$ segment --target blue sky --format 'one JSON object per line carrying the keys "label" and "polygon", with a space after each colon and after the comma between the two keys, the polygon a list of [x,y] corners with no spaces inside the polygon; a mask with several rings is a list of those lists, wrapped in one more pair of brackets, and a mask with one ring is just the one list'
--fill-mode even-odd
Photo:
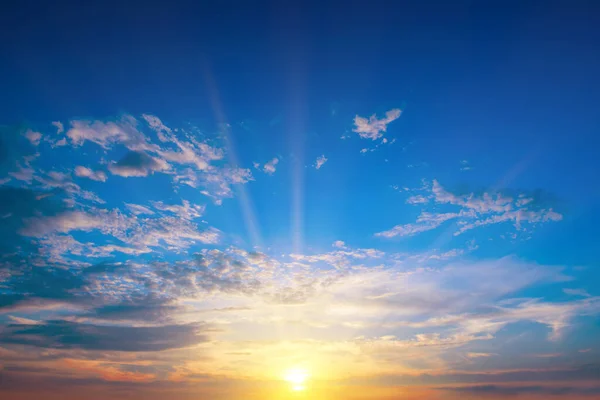
{"label": "blue sky", "polygon": [[[277,371],[302,365],[319,381],[365,380],[367,386],[393,388],[413,376],[415,385],[448,397],[463,393],[511,395],[516,381],[532,382],[522,393],[560,394],[536,382],[563,380],[573,395],[594,395],[598,378],[585,367],[597,365],[600,301],[597,244],[599,239],[600,199],[598,147],[599,69],[597,6],[592,2],[527,2],[298,3],[266,3],[261,7],[234,1],[202,6],[193,2],[82,5],[77,2],[11,4],[2,18],[0,78],[0,209],[3,260],[0,269],[0,351],[6,354],[5,375],[19,383],[38,373],[54,383],[67,378],[109,387],[115,381],[168,388],[171,382],[225,379],[239,391],[239,380],[277,380]],[[494,373],[498,381],[472,378],[474,370]],[[509,373],[523,370],[523,380]]]}

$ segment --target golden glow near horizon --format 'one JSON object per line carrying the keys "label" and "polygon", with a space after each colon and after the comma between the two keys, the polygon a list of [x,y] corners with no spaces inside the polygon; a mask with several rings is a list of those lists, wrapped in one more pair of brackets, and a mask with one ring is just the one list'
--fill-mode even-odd
{"label": "golden glow near horizon", "polygon": [[310,375],[306,369],[297,367],[293,367],[295,368],[288,369],[282,378],[290,384],[293,391],[300,391],[305,390],[306,386],[305,387],[306,381]]}

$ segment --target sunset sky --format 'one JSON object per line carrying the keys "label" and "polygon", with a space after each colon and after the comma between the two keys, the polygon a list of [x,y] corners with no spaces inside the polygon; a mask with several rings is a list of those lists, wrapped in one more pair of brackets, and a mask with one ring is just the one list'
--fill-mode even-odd
{"label": "sunset sky", "polygon": [[0,15],[0,397],[14,399],[248,399],[379,400],[420,399],[600,399],[600,159],[600,78],[600,6],[583,1],[248,2],[137,2],[13,1]]}

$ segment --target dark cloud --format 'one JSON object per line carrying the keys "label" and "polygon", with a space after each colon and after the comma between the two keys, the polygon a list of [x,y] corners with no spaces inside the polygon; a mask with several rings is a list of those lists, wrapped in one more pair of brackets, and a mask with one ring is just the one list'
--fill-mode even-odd
{"label": "dark cloud", "polygon": [[0,252],[2,256],[0,264],[0,278],[4,274],[5,280],[1,283],[4,289],[0,294],[0,308],[13,308],[21,304],[27,304],[40,303],[45,300],[63,301],[76,298],[78,289],[83,288],[85,281],[73,270],[66,269],[61,265],[56,265],[41,257],[37,242],[17,234],[23,226],[23,220],[36,215],[52,215],[60,213],[64,208],[64,204],[51,197],[40,196],[40,192],[25,189],[3,186],[0,190],[0,238]]}
{"label": "dark cloud", "polygon": [[[37,252],[37,248],[30,240],[19,235],[18,232],[24,225],[23,220],[38,215],[54,215],[64,210],[64,204],[51,197],[46,197],[42,196],[43,192],[7,186],[0,186],[0,224],[0,254],[4,255],[6,261],[6,256],[18,253],[29,255],[33,252]],[[15,257],[11,257],[13,262]]]}
{"label": "dark cloud", "polygon": [[171,319],[171,316],[183,308],[166,298],[160,298],[154,295],[147,296],[139,297],[115,304],[104,305],[93,310],[90,314],[91,317],[98,319],[117,321],[167,321]]}
{"label": "dark cloud", "polygon": [[477,385],[475,386],[449,387],[439,388],[441,390],[465,393],[484,395],[518,396],[526,394],[549,395],[563,396],[570,395],[600,395],[600,386],[590,387],[564,386],[543,386],[539,385],[525,386],[486,385]]}
{"label": "dark cloud", "polygon": [[24,266],[10,277],[4,284],[12,293],[0,295],[0,309],[5,308],[13,308],[20,304],[25,304],[42,306],[45,300],[53,300],[57,302],[64,301],[71,301],[77,298],[82,299],[88,295],[83,289],[85,282],[82,277],[77,275],[70,271],[59,268],[45,268],[33,266]]}
{"label": "dark cloud", "polygon": [[94,350],[105,351],[125,351],[129,352],[156,351],[186,347],[207,341],[208,337],[201,332],[207,327],[197,324],[174,325],[143,327],[83,324],[61,320],[51,320],[37,325],[15,324],[9,324],[0,335],[0,342],[14,344],[28,345],[45,348]]}
{"label": "dark cloud", "polygon": [[146,176],[156,171],[167,169],[168,165],[164,161],[154,158],[143,152],[137,151],[129,151],[123,158],[116,163],[109,165],[109,169],[113,174],[125,177],[141,177]]}
{"label": "dark cloud", "polygon": [[483,372],[479,373],[450,372],[442,374],[398,375],[385,375],[365,380],[364,384],[397,385],[415,384],[426,385],[445,385],[457,383],[471,384],[475,387],[512,382],[542,382],[547,383],[551,382],[582,381],[600,381],[600,364],[594,363],[571,368],[553,369],[536,369],[501,372],[492,374]]}
{"label": "dark cloud", "polygon": [[20,157],[33,154],[33,149],[22,134],[28,128],[24,125],[19,126],[0,126],[0,171],[4,176],[6,171],[15,167],[15,163]]}

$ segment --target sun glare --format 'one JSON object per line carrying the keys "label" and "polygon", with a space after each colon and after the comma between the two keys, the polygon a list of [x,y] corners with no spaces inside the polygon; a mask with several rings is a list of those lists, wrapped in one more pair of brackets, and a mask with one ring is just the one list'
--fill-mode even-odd
{"label": "sun glare", "polygon": [[290,383],[292,390],[297,391],[301,391],[305,389],[305,383],[309,376],[308,372],[304,369],[300,368],[294,368],[287,370],[284,376],[284,380]]}

